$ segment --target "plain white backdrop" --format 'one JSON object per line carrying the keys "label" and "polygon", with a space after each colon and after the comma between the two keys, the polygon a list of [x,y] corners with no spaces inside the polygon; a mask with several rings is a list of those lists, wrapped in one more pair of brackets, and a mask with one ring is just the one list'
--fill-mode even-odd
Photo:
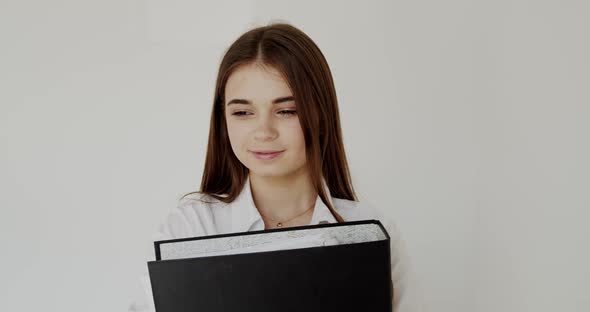
{"label": "plain white backdrop", "polygon": [[590,58],[590,6],[587,1],[230,1],[0,1],[0,255],[0,311],[126,311],[141,292],[138,277],[151,234],[181,196],[198,188],[203,166],[216,71],[225,48],[245,30],[274,21],[286,21],[303,30],[317,43],[329,62],[335,80],[346,147],[356,188],[361,198],[382,208],[398,224],[423,287],[425,305],[432,311],[590,311],[589,227],[590,189]]}

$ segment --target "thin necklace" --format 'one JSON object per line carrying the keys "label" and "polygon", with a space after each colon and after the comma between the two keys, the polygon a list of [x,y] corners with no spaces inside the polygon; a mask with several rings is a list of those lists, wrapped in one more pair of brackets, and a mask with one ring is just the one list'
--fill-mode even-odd
{"label": "thin necklace", "polygon": [[[277,222],[276,226],[278,227],[282,227],[284,222],[285,223],[288,222],[304,214],[310,210],[315,207],[315,202],[312,206],[303,212],[293,217],[286,220],[280,221],[282,222]],[[263,215],[264,218],[270,221],[274,222],[278,221],[277,220],[269,218]]]}

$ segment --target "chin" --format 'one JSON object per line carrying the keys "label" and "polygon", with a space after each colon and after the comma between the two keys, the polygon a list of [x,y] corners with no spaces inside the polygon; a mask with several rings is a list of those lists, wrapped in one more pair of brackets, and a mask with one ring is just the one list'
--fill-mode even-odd
{"label": "chin", "polygon": [[256,165],[248,167],[251,175],[255,175],[261,177],[282,177],[290,175],[292,171],[287,168],[281,168],[281,166],[265,166]]}
{"label": "chin", "polygon": [[253,169],[255,170],[250,170],[250,174],[255,175],[259,177],[282,177],[288,175],[281,171],[273,170],[261,170]]}

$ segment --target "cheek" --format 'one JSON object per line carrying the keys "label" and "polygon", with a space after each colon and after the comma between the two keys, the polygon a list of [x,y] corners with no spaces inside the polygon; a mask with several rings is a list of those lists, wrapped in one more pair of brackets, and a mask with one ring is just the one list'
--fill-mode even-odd
{"label": "cheek", "polygon": [[239,154],[243,148],[244,144],[247,140],[248,130],[243,126],[231,122],[227,122],[227,128],[228,134],[231,146],[234,151],[234,153]]}
{"label": "cheek", "polygon": [[285,137],[290,144],[293,149],[294,149],[299,153],[305,154],[305,141],[303,132],[298,122],[289,125],[284,129]]}

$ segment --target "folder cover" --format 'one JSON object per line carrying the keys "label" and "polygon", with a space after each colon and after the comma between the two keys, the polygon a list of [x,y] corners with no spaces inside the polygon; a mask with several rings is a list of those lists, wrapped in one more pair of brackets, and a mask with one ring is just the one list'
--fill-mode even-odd
{"label": "folder cover", "polygon": [[156,312],[212,312],[306,311],[392,311],[392,291],[390,255],[390,237],[379,220],[362,220],[342,223],[334,223],[175,239],[154,242],[156,260],[147,262]]}

